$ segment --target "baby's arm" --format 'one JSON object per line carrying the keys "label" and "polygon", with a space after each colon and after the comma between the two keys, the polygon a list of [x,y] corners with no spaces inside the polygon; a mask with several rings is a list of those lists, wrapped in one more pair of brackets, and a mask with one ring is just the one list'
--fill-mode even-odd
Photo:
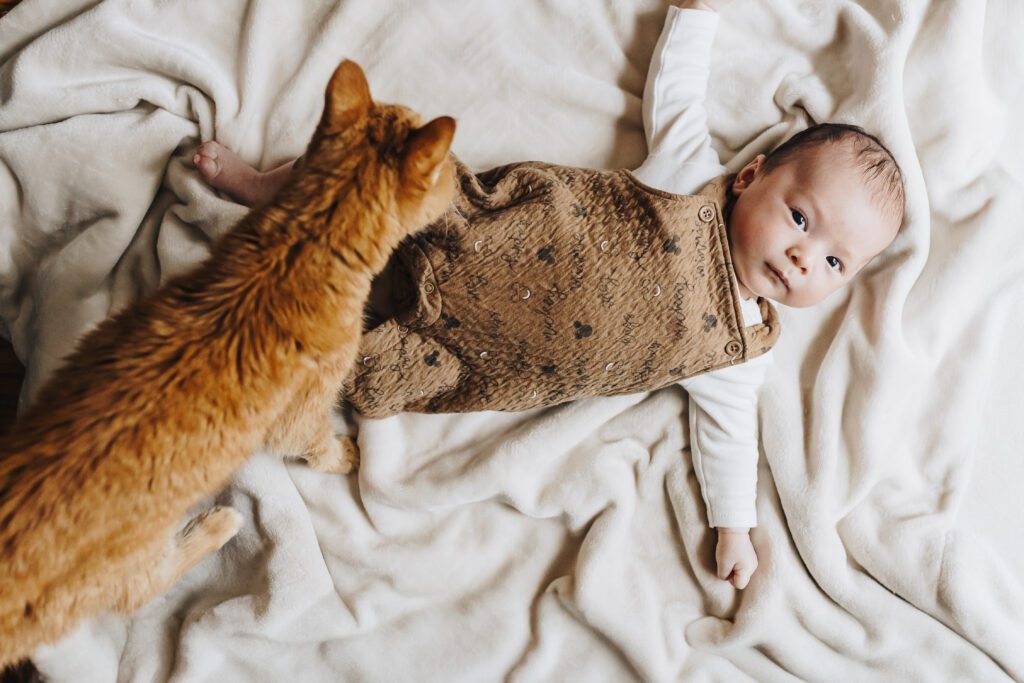
{"label": "baby's arm", "polygon": [[744,588],[757,566],[757,559],[748,531],[757,524],[756,507],[756,492],[758,449],[757,403],[758,394],[771,360],[771,351],[747,362],[681,381],[689,396],[690,444],[694,468],[706,506],[708,523],[718,531],[716,558],[718,575],[740,589]]}
{"label": "baby's arm", "polygon": [[[718,531],[716,558],[718,575],[740,589],[746,586],[758,563],[749,535],[749,528],[756,525],[755,509],[757,449],[756,397],[763,375],[764,361],[755,360],[743,365],[714,372],[681,383],[690,395],[691,448],[695,468],[707,508],[709,524]],[[704,105],[706,95],[712,44],[718,20],[715,12],[731,0],[684,0],[669,10],[664,29],[653,54],[644,94],[643,116],[649,156],[635,174],[640,180],[655,188],[687,194],[725,171],[712,147]]]}
{"label": "baby's arm", "polygon": [[694,1],[690,0],[669,9],[664,28],[653,53],[643,96],[643,118],[649,156],[634,173],[641,181],[657,188],[678,193],[692,193],[709,179],[725,172],[712,146],[704,103],[706,98],[712,45],[718,22],[717,12],[700,10],[716,8],[727,3],[710,0]]}

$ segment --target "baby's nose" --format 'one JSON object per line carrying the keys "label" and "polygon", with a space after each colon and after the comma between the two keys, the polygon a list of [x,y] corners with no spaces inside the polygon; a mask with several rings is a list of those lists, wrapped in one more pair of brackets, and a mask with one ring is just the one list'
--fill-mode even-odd
{"label": "baby's nose", "polygon": [[807,274],[809,264],[805,254],[794,248],[795,249],[790,249],[787,255],[792,264],[798,268],[803,274]]}

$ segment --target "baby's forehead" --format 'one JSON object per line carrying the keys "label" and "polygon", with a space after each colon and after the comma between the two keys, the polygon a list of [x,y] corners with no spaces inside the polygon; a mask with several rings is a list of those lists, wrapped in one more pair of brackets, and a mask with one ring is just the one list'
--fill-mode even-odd
{"label": "baby's forehead", "polygon": [[904,203],[901,180],[898,170],[893,175],[876,156],[866,157],[853,142],[845,140],[823,142],[811,148],[799,151],[786,163],[795,163],[797,179],[807,190],[837,196],[842,196],[864,190],[870,198],[866,200],[898,224],[902,222]]}
{"label": "baby's forehead", "polygon": [[792,166],[798,179],[806,184],[820,184],[838,172],[848,175],[847,180],[861,184],[867,181],[866,177],[854,179],[854,176],[861,176],[858,159],[852,147],[842,141],[824,141],[817,145],[798,151],[783,163]]}

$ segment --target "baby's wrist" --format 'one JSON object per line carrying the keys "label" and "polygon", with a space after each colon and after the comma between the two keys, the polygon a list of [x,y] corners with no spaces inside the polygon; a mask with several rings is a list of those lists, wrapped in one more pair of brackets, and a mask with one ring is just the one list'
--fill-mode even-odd
{"label": "baby's wrist", "polygon": [[718,534],[733,535],[745,535],[749,534],[750,528],[748,527],[717,527]]}

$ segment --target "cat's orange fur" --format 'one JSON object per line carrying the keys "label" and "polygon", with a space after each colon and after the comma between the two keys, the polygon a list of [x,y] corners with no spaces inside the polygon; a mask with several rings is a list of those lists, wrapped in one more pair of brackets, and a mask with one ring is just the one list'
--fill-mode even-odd
{"label": "cat's orange fur", "polygon": [[422,126],[418,116],[403,107],[373,104],[362,70],[346,61],[336,71],[327,90],[325,111],[300,169],[266,206],[255,209],[216,244],[206,263],[107,321],[86,336],[64,366],[41,390],[32,408],[0,447],[0,667],[30,654],[37,646],[57,639],[84,618],[111,609],[130,612],[170,587],[182,574],[237,533],[242,517],[229,508],[213,508],[178,532],[187,509],[223,487],[252,451],[265,443],[286,454],[305,456],[314,468],[342,473],[353,465],[330,427],[328,413],[357,349],[371,280],[403,237],[437,217],[450,202],[454,179],[448,155],[455,121],[445,116]]}

